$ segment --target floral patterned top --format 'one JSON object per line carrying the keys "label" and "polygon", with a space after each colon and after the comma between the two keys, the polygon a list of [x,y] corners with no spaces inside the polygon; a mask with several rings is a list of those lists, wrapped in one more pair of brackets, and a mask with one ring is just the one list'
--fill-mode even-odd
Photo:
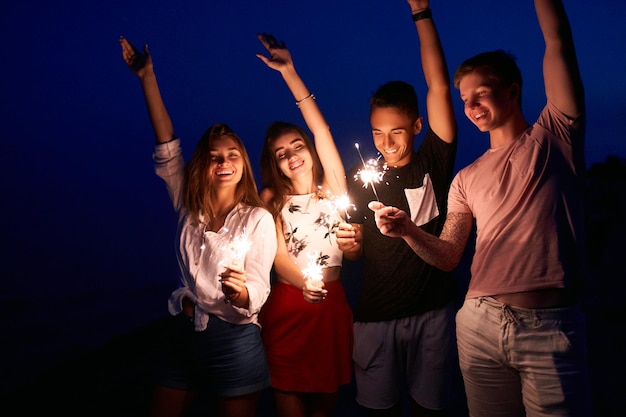
{"label": "floral patterned top", "polygon": [[343,253],[337,246],[335,231],[343,220],[338,211],[334,206],[330,198],[321,193],[302,194],[289,196],[282,210],[283,232],[289,255],[301,269],[305,269],[312,258],[319,265],[323,267],[342,266]]}

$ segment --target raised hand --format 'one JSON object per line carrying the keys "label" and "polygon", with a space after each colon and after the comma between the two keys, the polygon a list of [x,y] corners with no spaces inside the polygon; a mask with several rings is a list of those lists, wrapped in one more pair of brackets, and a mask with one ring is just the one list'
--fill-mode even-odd
{"label": "raised hand", "polygon": [[143,53],[136,48],[125,38],[122,35],[119,40],[122,51],[122,57],[131,71],[139,77],[143,77],[148,72],[153,72],[153,65],[151,56],[146,43],[143,48]]}
{"label": "raised hand", "polygon": [[293,62],[289,51],[286,46],[284,41],[277,41],[274,36],[270,34],[263,33],[257,35],[257,37],[271,56],[269,58],[262,54],[255,54],[260,59],[269,67],[280,72],[284,69],[289,67],[293,67]]}

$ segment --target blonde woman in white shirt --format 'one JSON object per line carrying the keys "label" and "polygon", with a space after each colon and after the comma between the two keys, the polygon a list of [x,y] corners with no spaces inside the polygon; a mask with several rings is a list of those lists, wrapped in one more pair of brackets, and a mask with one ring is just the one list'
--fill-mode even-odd
{"label": "blonde woman in white shirt", "polygon": [[[121,37],[122,58],[140,80],[157,143],[154,153],[157,175],[164,180],[175,209],[179,216],[176,249],[180,273],[179,287],[170,296],[168,308],[173,317],[171,340],[157,381],[152,408],[152,416],[183,416],[196,395],[210,396],[208,403],[215,404],[218,416],[253,417],[256,413],[260,391],[269,385],[270,379],[257,317],[270,292],[270,273],[277,247],[274,220],[259,198],[250,162],[243,142],[228,126],[221,124],[212,125],[200,139],[189,162],[184,164],[180,143],[162,99],[147,46],[141,52]],[[241,246],[233,247],[239,241]]]}

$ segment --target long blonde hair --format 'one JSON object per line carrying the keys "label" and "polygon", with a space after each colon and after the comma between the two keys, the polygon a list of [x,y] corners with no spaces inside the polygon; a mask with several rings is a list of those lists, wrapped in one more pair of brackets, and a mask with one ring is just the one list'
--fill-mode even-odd
{"label": "long blonde hair", "polygon": [[237,185],[235,193],[235,205],[240,203],[249,206],[260,207],[264,206],[259,196],[249,157],[243,142],[233,130],[225,124],[217,123],[207,129],[198,142],[192,156],[185,169],[185,178],[183,194],[183,203],[195,220],[200,223],[200,214],[214,218],[216,214],[214,206],[215,190],[212,183],[209,179],[209,167],[211,160],[210,154],[211,144],[215,139],[226,136],[234,141],[244,160],[244,166],[241,180]]}

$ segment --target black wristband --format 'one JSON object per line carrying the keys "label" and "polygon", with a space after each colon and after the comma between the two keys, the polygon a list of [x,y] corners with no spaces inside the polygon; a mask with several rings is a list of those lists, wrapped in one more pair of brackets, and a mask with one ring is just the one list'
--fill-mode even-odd
{"label": "black wristband", "polygon": [[419,12],[412,14],[412,18],[415,22],[419,20],[432,18],[432,12],[430,8],[427,8]]}

